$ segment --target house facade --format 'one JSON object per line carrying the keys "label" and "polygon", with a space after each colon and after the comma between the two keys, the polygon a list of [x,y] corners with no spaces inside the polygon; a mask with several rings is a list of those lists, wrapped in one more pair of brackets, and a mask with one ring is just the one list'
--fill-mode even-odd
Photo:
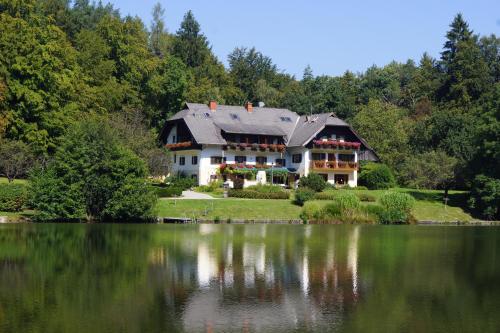
{"label": "house facade", "polygon": [[236,181],[241,181],[245,187],[257,183],[278,183],[292,186],[299,178],[313,172],[320,174],[329,182],[341,186],[356,187],[360,160],[378,161],[377,155],[368,145],[348,124],[331,113],[317,114],[301,116],[287,109],[255,107],[249,102],[244,106],[217,105],[214,101],[207,104],[186,103],[184,109],[168,119],[160,135],[161,142],[172,152],[172,174],[180,174],[197,179],[199,185],[206,185],[215,180],[228,181],[231,185]]}

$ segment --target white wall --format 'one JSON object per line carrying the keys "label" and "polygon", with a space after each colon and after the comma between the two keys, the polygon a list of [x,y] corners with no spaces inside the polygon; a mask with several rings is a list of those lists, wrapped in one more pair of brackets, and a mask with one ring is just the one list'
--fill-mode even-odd
{"label": "white wall", "polygon": [[[200,150],[182,150],[178,151],[172,151],[172,174],[175,175],[180,172],[182,172],[189,177],[194,174],[198,176],[199,172],[200,158]],[[198,159],[198,163],[195,165],[192,164],[192,157],[197,155]],[[185,165],[179,165],[180,157],[185,157]],[[173,154],[177,156],[174,164]]]}
{"label": "white wall", "polygon": [[176,143],[174,140],[174,135],[177,140],[177,127],[175,124],[170,131],[167,138],[167,144]]}

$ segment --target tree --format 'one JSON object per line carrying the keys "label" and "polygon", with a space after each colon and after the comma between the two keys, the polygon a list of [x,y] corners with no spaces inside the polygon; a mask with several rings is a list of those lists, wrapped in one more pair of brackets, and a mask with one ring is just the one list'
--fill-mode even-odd
{"label": "tree", "polygon": [[450,26],[451,28],[447,34],[447,38],[441,58],[441,64],[447,75],[442,90],[441,97],[449,101],[454,101],[460,105],[467,105],[472,101],[476,100],[484,91],[488,89],[491,82],[489,74],[489,68],[485,61],[477,42],[477,38],[469,28],[467,22],[465,22],[461,14],[458,14]]}
{"label": "tree", "polygon": [[405,161],[400,172],[400,177],[404,185],[414,188],[435,189],[444,189],[447,191],[451,186],[455,177],[455,170],[457,163],[457,159],[449,156],[444,151],[437,150],[409,156]]}
{"label": "tree", "polygon": [[200,25],[196,20],[191,10],[185,14],[180,28],[176,33],[173,45],[172,54],[180,58],[188,67],[196,67],[201,65],[209,54],[210,53],[209,46],[207,39],[200,31]]}
{"label": "tree", "polygon": [[152,216],[156,198],[154,194],[147,188],[145,181],[147,170],[145,163],[130,150],[122,145],[115,130],[100,118],[84,120],[75,124],[64,137],[52,161],[45,170],[34,172],[31,178],[32,203],[42,219],[67,218],[81,218],[85,216],[90,220],[147,218]]}
{"label": "tree", "polygon": [[271,58],[265,56],[254,48],[249,49],[242,47],[240,48],[235,48],[232,53],[228,55],[228,60],[230,68],[230,73],[234,80],[235,85],[243,91],[247,100],[255,102],[258,102],[256,90],[258,80],[263,80],[273,88],[273,82],[278,72],[276,65],[273,64]]}
{"label": "tree", "polygon": [[168,51],[170,40],[169,42],[170,37],[165,29],[165,25],[163,17],[165,11],[158,1],[153,8],[152,14],[153,18],[151,25],[150,38],[150,46],[153,53],[157,56],[163,56],[168,53]]}
{"label": "tree", "polygon": [[362,106],[360,110],[352,120],[352,125],[357,132],[371,145],[380,157],[382,161],[390,166],[393,170],[397,170],[397,167],[408,153],[408,138],[409,126],[406,119],[406,111],[391,104],[371,99],[366,106]]}
{"label": "tree", "polygon": [[26,176],[34,160],[34,156],[29,146],[21,141],[16,141],[8,140],[0,143],[0,173],[9,179],[7,180],[11,182],[19,176]]}

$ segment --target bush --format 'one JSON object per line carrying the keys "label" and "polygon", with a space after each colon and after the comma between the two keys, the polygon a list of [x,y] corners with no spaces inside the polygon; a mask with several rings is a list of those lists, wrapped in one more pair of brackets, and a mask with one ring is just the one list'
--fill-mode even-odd
{"label": "bush", "polygon": [[476,211],[481,216],[486,219],[493,220],[493,219],[500,220],[500,179],[491,178],[483,175],[479,175],[475,177],[470,194],[470,198],[468,203],[470,208]]}
{"label": "bush", "polygon": [[168,186],[180,188],[183,190],[187,190],[195,186],[197,181],[193,178],[187,177],[178,176],[180,177],[171,177],[167,180]]}
{"label": "bush", "polygon": [[355,186],[357,187],[353,187],[352,190],[367,190],[369,189],[365,186]]}
{"label": "bush", "polygon": [[395,186],[396,185],[394,176],[388,166],[384,164],[374,163],[367,163],[363,168],[359,176],[359,182],[362,186],[366,186],[368,189],[387,189]]}
{"label": "bush", "polygon": [[381,223],[408,223],[412,218],[411,213],[411,209],[413,208],[415,201],[413,197],[405,193],[393,192],[387,192],[382,195],[380,199],[380,203],[385,210],[381,217]]}
{"label": "bush", "polygon": [[360,200],[354,193],[344,192],[346,193],[341,193],[335,198],[335,202],[338,206],[342,215],[346,216],[352,216],[356,210],[360,207]]}
{"label": "bush", "polygon": [[207,185],[202,185],[195,188],[196,191],[199,192],[204,192],[206,193],[215,192],[222,187],[222,181],[218,180],[217,181],[213,181],[211,182]]}
{"label": "bush", "polygon": [[321,217],[322,208],[321,207],[318,203],[314,202],[305,202],[301,213],[300,216],[303,221],[315,220],[319,220]]}
{"label": "bush", "polygon": [[236,189],[243,189],[244,185],[244,180],[243,178],[235,177],[233,180],[233,188]]}
{"label": "bush", "polygon": [[306,202],[313,199],[315,195],[315,191],[311,189],[305,187],[301,188],[300,188],[295,191],[295,196],[294,203],[300,206],[303,206],[305,202]]}
{"label": "bush", "polygon": [[118,190],[114,192],[105,209],[103,215],[108,218],[114,220],[134,220],[139,217],[142,219],[152,219],[154,216],[154,209],[157,198],[155,193],[140,179],[132,179],[126,181]]}
{"label": "bush", "polygon": [[179,187],[173,186],[167,186],[167,187],[160,188],[162,187],[156,188],[156,193],[158,197],[162,198],[173,197],[177,197],[182,195],[183,189]]}
{"label": "bush", "polygon": [[228,194],[229,197],[243,198],[252,199],[289,199],[289,193],[284,191],[280,192],[268,192],[268,193],[245,189],[244,190],[240,189],[229,189]]}
{"label": "bush", "polygon": [[260,184],[256,185],[250,186],[245,189],[255,191],[262,193],[277,193],[282,192],[285,190],[280,186],[279,186],[268,184]]}
{"label": "bush", "polygon": [[0,184],[0,211],[15,212],[21,211],[26,203],[27,199],[27,193],[25,185],[15,184]]}
{"label": "bush", "polygon": [[326,185],[326,182],[323,177],[318,174],[314,173],[309,173],[309,175],[304,177],[301,177],[299,181],[299,187],[308,188],[316,192],[320,192],[325,189]]}

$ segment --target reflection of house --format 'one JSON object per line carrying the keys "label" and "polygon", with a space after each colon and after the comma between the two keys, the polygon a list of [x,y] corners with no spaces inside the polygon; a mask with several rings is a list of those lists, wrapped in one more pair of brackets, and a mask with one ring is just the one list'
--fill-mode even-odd
{"label": "reflection of house", "polygon": [[378,160],[376,154],[356,132],[346,123],[331,113],[300,116],[286,109],[254,107],[248,102],[245,107],[236,106],[218,105],[211,101],[209,105],[186,103],[185,109],[179,112],[167,121],[161,133],[161,140],[173,153],[173,171],[197,178],[200,185],[204,185],[217,178],[245,178],[249,185],[259,172],[259,177],[264,175],[268,181],[272,178],[274,182],[285,182],[313,171],[323,175],[330,183],[357,185],[358,161],[363,160]]}

